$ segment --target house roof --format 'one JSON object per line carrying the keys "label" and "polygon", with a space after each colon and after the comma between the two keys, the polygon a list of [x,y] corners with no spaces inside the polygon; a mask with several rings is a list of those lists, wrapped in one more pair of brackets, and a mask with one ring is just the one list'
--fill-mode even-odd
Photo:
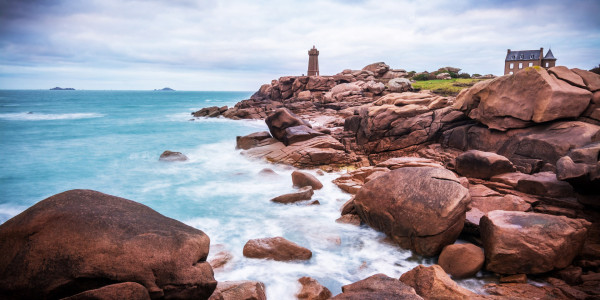
{"label": "house roof", "polygon": [[518,51],[512,51],[508,52],[506,57],[506,61],[511,61],[532,60],[539,60],[540,58],[540,50],[522,50]]}
{"label": "house roof", "polygon": [[553,55],[552,51],[549,49],[547,53],[544,58],[546,60],[556,60],[556,59]]}

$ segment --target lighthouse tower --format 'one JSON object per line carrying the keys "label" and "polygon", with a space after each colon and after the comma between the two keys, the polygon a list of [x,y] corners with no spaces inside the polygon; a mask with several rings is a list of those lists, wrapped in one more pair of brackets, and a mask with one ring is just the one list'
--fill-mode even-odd
{"label": "lighthouse tower", "polygon": [[313,48],[308,51],[309,57],[308,70],[307,75],[310,76],[319,76],[319,71],[318,58],[319,52],[315,47],[313,44]]}

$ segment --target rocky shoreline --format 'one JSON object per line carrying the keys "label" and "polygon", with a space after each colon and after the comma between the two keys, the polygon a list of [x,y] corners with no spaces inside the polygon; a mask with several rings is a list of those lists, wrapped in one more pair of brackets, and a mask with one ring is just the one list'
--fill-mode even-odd
{"label": "rocky shoreline", "polygon": [[[270,130],[237,138],[237,146],[245,156],[303,168],[318,168],[323,171],[346,170],[334,183],[354,197],[341,207],[339,222],[369,226],[386,234],[393,242],[420,255],[439,258],[436,266],[419,266],[395,279],[380,273],[343,287],[337,296],[310,277],[299,278],[298,299],[596,299],[600,298],[600,93],[600,75],[581,70],[556,67],[550,69],[528,68],[521,72],[478,83],[452,98],[425,91],[414,92],[405,72],[377,62],[360,70],[346,70],[333,76],[287,76],[262,86],[250,99],[239,102],[233,107],[208,107],[193,113],[194,117],[224,117],[234,119],[264,119]],[[139,203],[93,191],[75,190],[49,197],[0,226],[0,233],[0,297],[8,299],[31,298],[114,299],[124,295],[132,299],[266,299],[264,284],[254,281],[216,282],[212,270],[227,265],[229,254],[223,250],[207,262],[210,240],[203,232],[163,216]],[[290,261],[310,259],[311,250],[280,237],[249,240],[243,251],[245,257]],[[298,170],[292,174],[292,182],[298,191],[271,199],[280,204],[299,202],[309,204],[313,190],[323,187],[317,178]],[[485,285],[486,295],[478,295],[457,285],[452,279],[469,278],[482,269],[497,274],[498,282]],[[183,160],[183,153],[168,152],[163,161]],[[542,280],[543,286],[530,284],[529,279]],[[454,244],[459,237],[469,244]]]}

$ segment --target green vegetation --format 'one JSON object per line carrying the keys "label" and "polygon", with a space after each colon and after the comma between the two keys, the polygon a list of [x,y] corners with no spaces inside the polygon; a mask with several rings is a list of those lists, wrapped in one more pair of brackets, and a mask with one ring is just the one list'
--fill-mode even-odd
{"label": "green vegetation", "polygon": [[463,89],[472,86],[476,83],[480,81],[487,80],[485,79],[473,79],[453,78],[446,80],[435,80],[419,81],[412,83],[413,88],[417,90],[430,90],[435,93],[446,96],[455,96]]}

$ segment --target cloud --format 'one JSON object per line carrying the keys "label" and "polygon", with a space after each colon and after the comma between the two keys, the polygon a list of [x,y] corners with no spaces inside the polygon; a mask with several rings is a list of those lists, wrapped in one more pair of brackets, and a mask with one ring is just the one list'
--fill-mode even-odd
{"label": "cloud", "polygon": [[66,1],[0,0],[0,74],[3,78],[0,88],[45,88],[49,86],[70,84],[76,87],[94,89],[149,89],[167,85],[194,90],[255,90],[262,84],[280,76],[306,73],[307,51],[314,43],[320,51],[321,74],[334,74],[348,68],[356,69],[376,61],[384,61],[393,67],[419,71],[450,65],[459,67],[470,73],[501,73],[506,49],[534,49],[551,46],[559,64],[587,69],[598,63],[600,46],[600,22],[597,17],[600,7],[598,1],[505,1],[400,1],[392,0],[370,1],[241,1],[196,1],[190,0],[162,1],[112,0]]}

